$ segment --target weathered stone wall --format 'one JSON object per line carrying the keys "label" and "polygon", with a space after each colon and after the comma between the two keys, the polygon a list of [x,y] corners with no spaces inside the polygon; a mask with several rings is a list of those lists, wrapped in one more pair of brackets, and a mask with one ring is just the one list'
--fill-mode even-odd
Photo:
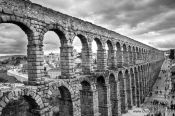
{"label": "weathered stone wall", "polygon": [[[161,66],[164,59],[163,52],[156,49],[133,40],[127,37],[106,29],[70,16],[57,12],[33,3],[28,0],[0,0],[0,23],[12,23],[18,25],[26,34],[28,38],[27,54],[28,58],[28,74],[29,78],[24,87],[13,87],[6,91],[0,91],[0,115],[4,116],[6,115],[10,115],[7,109],[12,108],[11,113],[17,115],[20,109],[24,111],[20,115],[26,115],[26,113],[36,116],[54,116],[58,115],[63,116],[112,116],[120,116],[134,106],[139,106],[144,101],[144,97],[151,91],[151,88],[156,80]],[[61,43],[61,75],[60,79],[48,79],[43,75],[44,71],[43,64],[43,46],[44,34],[50,30],[55,32],[59,36]],[[82,58],[83,71],[82,75],[76,76],[73,68],[74,64],[73,57],[73,49],[72,42],[75,36],[79,37],[82,43]],[[97,57],[97,70],[92,71],[92,41],[95,40],[98,48]],[[106,42],[109,48],[108,55],[105,48],[105,47]],[[24,108],[20,106],[21,102],[24,102]],[[138,60],[143,62],[137,62]]]}

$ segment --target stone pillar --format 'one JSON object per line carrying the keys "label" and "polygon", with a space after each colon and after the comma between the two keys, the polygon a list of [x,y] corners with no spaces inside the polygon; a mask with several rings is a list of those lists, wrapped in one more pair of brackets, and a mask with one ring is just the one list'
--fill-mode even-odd
{"label": "stone pillar", "polygon": [[61,47],[60,48],[60,57],[61,63],[60,61],[61,67],[61,76],[62,74],[61,78],[66,79],[73,78],[74,72],[73,56],[73,47],[70,45],[65,45]]}
{"label": "stone pillar", "polygon": [[119,81],[115,82],[117,83],[117,97],[118,107],[117,105],[118,109],[118,115],[116,116],[122,116],[121,109],[121,103],[120,90],[120,82]]}
{"label": "stone pillar", "polygon": [[28,80],[30,84],[36,84],[36,81],[39,85],[39,83],[41,80],[41,79],[44,75],[44,73],[43,60],[44,62],[43,53],[44,55],[43,50],[42,40],[38,40],[32,39],[34,40],[29,40],[27,51],[28,65]]}
{"label": "stone pillar", "polygon": [[102,48],[102,49],[97,50],[97,69],[98,71],[102,71],[106,70],[107,65],[106,54],[106,50]]}
{"label": "stone pillar", "polygon": [[121,68],[122,66],[123,68],[123,63],[122,65],[123,61],[123,55],[122,51],[116,51],[117,61],[117,67]]}
{"label": "stone pillar", "polygon": [[83,48],[82,51],[82,72],[85,74],[90,74],[92,71],[92,51],[91,47],[87,48]]}
{"label": "stone pillar", "polygon": [[124,106],[125,106],[123,110],[122,108],[122,113],[126,113],[128,110],[128,106],[127,97],[128,99],[127,94],[126,82],[126,78],[123,78],[124,82],[124,86],[122,94],[125,94],[125,101]]}
{"label": "stone pillar", "polygon": [[[81,108],[80,103],[81,105],[80,98],[80,93],[78,93],[73,96],[72,97],[73,113],[73,116],[81,116]],[[79,90],[78,92],[80,92]],[[64,104],[66,104],[65,102]]]}
{"label": "stone pillar", "polygon": [[95,82],[93,86],[95,88],[92,89],[93,95],[93,111],[94,115],[92,116],[99,116],[100,115],[99,112],[98,102],[99,104],[98,99],[98,91],[96,87],[96,86]]}
{"label": "stone pillar", "polygon": [[130,82],[130,91],[129,89],[130,93],[130,99],[131,97],[130,105],[128,105],[128,108],[132,109],[133,103],[133,97],[132,93],[133,95],[132,86],[131,74],[129,74]]}
{"label": "stone pillar", "polygon": [[136,106],[137,104],[137,100],[136,91],[137,93],[136,85],[135,74],[133,74],[135,73],[131,74],[132,79],[131,83],[132,82],[131,86],[132,84],[132,93],[133,97],[131,98],[133,98],[132,102],[133,100],[133,105]]}
{"label": "stone pillar", "polygon": [[143,80],[142,78],[143,74],[142,76],[142,70],[140,70],[139,73],[139,77],[140,89],[140,102],[143,103],[143,82],[142,84]]}
{"label": "stone pillar", "polygon": [[130,82],[130,87],[129,85],[126,89],[127,97],[127,103],[128,107],[127,105],[128,109],[131,109],[133,105],[132,98],[132,93],[131,84],[131,80]]}
{"label": "stone pillar", "polygon": [[123,63],[121,63],[125,66],[128,66],[129,62],[129,54],[127,50],[125,51],[123,51]]}
{"label": "stone pillar", "polygon": [[108,111],[108,116],[112,116],[112,112],[110,111],[112,111],[111,106],[111,101],[110,97],[111,99],[110,94],[111,96],[110,91],[110,86],[109,83],[106,87],[107,93],[106,91],[107,95],[107,102],[106,106]]}
{"label": "stone pillar", "polygon": [[143,94],[145,98],[145,88],[146,90],[145,83],[145,76],[146,78],[145,73],[145,68],[143,71]]}
{"label": "stone pillar", "polygon": [[107,62],[108,68],[116,68],[117,66],[117,62],[116,58],[117,60],[116,55],[116,50],[108,50],[108,58]]}
{"label": "stone pillar", "polygon": [[136,84],[136,101],[138,108],[140,105],[140,90],[139,77],[138,72],[135,72],[135,76]]}

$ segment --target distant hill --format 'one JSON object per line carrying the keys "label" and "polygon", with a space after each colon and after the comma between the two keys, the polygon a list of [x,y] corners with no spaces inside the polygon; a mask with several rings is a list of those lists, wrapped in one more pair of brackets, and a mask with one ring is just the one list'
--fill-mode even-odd
{"label": "distant hill", "polygon": [[19,65],[21,61],[27,61],[27,57],[24,55],[11,55],[7,56],[0,56],[0,65],[15,65],[13,66]]}

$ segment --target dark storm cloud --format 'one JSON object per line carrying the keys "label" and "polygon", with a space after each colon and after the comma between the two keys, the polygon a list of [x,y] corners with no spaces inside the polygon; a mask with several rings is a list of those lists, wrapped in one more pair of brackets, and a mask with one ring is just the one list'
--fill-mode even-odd
{"label": "dark storm cloud", "polygon": [[[120,33],[142,42],[146,43],[158,48],[172,48],[175,44],[174,40],[175,36],[175,0],[31,0],[31,1],[53,9],[69,15],[83,19],[92,22],[96,24],[116,31]],[[0,54],[5,53],[3,54],[18,53],[26,53],[27,45],[27,38],[24,32],[17,26],[5,24],[1,24],[0,29]],[[44,40],[44,46],[45,50],[57,50],[60,46],[59,37],[51,33]],[[75,42],[78,47],[79,45]]]}
{"label": "dark storm cloud", "polygon": [[[107,25],[107,28],[113,29],[114,30],[122,25],[128,25],[131,29],[138,26],[138,24],[142,23],[146,23],[150,21],[161,14],[162,14],[166,13],[175,8],[175,1],[173,0],[107,0],[109,1],[103,0],[90,0],[86,1],[82,0],[66,0],[68,1],[62,0],[61,1],[55,0],[50,0],[48,3],[53,6],[58,6],[54,8],[57,10],[61,9],[65,9],[61,11],[69,14],[74,16],[75,15],[79,17],[80,18],[88,18],[89,20],[93,20],[92,17],[96,17],[94,18],[98,19],[93,22],[100,25]],[[175,15],[168,18],[170,19],[159,23],[164,25],[161,28],[167,27],[166,28],[172,27],[171,26],[169,22],[168,24],[169,20],[172,22]],[[150,27],[144,31],[140,33],[138,31],[138,34],[140,34],[148,32],[152,30],[155,31],[159,31],[159,24],[152,27]],[[47,3],[40,0],[36,1],[41,4],[45,3],[46,4]],[[164,17],[165,16],[160,17],[163,19]],[[174,26],[174,25],[175,24],[171,25]]]}

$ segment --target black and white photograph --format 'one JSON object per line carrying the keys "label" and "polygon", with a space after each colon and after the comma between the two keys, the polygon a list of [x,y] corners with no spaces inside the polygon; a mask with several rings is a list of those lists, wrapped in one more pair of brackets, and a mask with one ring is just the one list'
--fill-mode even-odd
{"label": "black and white photograph", "polygon": [[0,116],[175,116],[175,0],[0,0]]}

